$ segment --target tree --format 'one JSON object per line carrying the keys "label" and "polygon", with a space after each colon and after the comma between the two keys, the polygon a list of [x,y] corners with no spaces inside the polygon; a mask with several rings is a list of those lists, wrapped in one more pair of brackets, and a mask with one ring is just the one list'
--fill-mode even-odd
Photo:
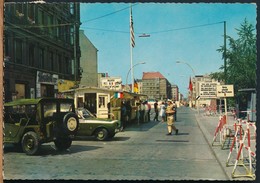
{"label": "tree", "polygon": [[[226,50],[226,71],[227,73],[226,84],[233,84],[235,92],[236,94],[239,89],[246,88],[256,88],[256,62],[257,58],[256,53],[257,49],[256,48],[256,37],[255,30],[254,26],[245,19],[241,25],[239,29],[237,29],[238,39],[235,39],[227,35],[227,39],[229,47]],[[220,80],[224,80],[224,72],[216,72],[211,74],[212,78]],[[217,51],[222,53],[222,57],[224,58],[224,46],[221,46]],[[224,69],[224,66],[221,66],[220,69]]]}

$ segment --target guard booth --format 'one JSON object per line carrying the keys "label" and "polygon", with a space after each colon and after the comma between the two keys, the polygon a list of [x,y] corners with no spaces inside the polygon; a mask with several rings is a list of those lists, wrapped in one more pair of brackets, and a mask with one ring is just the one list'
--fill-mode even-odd
{"label": "guard booth", "polygon": [[250,121],[256,121],[256,89],[254,88],[249,88],[247,89],[242,89],[238,90],[238,95],[236,103],[236,114],[238,117],[239,118],[246,118]]}
{"label": "guard booth", "polygon": [[148,99],[146,95],[137,94],[124,91],[120,91],[101,88],[95,87],[81,87],[79,88],[73,89],[62,92],[62,97],[71,98],[75,99],[74,100],[75,106],[77,108],[84,108],[88,109],[91,113],[95,114],[97,118],[108,118],[121,120],[121,103],[124,102],[130,102],[131,108],[132,108],[131,113],[131,119],[129,120],[134,120],[136,117],[137,107],[137,103],[139,100],[143,100]]}

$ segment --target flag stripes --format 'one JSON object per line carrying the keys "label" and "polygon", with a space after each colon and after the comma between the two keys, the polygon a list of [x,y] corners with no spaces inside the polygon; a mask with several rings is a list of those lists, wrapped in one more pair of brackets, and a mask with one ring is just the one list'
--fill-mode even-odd
{"label": "flag stripes", "polygon": [[130,19],[130,31],[131,43],[132,47],[135,47],[135,38],[134,34],[133,19],[132,14],[132,10],[131,8]]}

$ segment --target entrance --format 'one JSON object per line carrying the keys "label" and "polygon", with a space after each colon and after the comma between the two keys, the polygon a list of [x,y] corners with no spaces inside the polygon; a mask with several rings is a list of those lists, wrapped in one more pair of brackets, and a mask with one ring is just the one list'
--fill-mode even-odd
{"label": "entrance", "polygon": [[41,97],[54,97],[54,85],[42,84],[41,85]]}

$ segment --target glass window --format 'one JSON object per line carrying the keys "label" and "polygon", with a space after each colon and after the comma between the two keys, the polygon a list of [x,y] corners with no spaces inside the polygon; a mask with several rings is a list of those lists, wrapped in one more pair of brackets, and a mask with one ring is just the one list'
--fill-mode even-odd
{"label": "glass window", "polygon": [[57,111],[56,103],[45,103],[43,106],[44,117],[52,117],[54,113],[58,112]]}
{"label": "glass window", "polygon": [[16,63],[22,63],[22,41],[20,39],[16,39],[15,42],[15,54],[16,52],[15,57]]}
{"label": "glass window", "polygon": [[71,103],[61,103],[60,106],[60,112],[69,112],[73,111],[73,104]]}
{"label": "glass window", "polygon": [[34,66],[34,52],[35,46],[33,44],[29,44],[29,64],[30,66]]}
{"label": "glass window", "polygon": [[99,97],[99,108],[105,108],[105,97]]}
{"label": "glass window", "polygon": [[39,50],[39,68],[44,68],[44,50],[45,49],[41,48]]}

